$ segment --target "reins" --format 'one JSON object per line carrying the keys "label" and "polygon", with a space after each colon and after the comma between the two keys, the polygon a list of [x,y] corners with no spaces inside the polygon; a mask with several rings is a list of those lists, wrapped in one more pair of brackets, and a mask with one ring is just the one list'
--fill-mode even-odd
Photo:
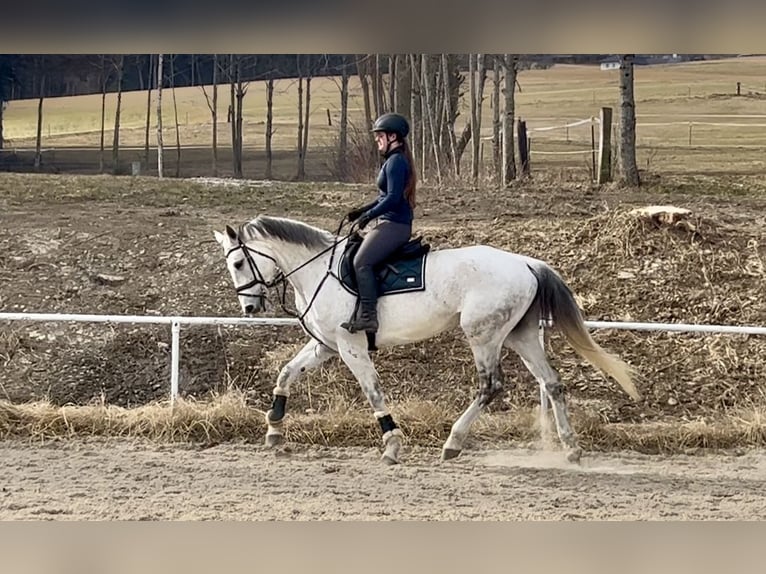
{"label": "reins", "polygon": [[[236,288],[237,294],[242,295],[244,291],[256,285],[262,285],[268,289],[277,289],[282,286],[281,294],[278,298],[282,310],[289,315],[297,319],[304,330],[314,339],[326,347],[331,348],[310,330],[306,324],[305,318],[312,306],[325,282],[330,275],[340,280],[333,272],[333,265],[335,258],[337,245],[346,240],[355,233],[355,224],[352,223],[351,231],[343,237],[338,239],[347,217],[345,215],[341,220],[336,233],[336,238],[332,244],[286,274],[279,270],[279,274],[270,282],[266,282],[251,254],[254,253],[277,263],[275,258],[268,254],[250,247],[245,244],[238,235],[238,245],[232,248],[226,253],[226,257],[235,250],[241,249],[253,274],[253,280]],[[299,313],[288,308],[286,302],[287,279],[292,275],[327,253],[331,252],[327,270],[325,274],[320,281],[303,313]]]}

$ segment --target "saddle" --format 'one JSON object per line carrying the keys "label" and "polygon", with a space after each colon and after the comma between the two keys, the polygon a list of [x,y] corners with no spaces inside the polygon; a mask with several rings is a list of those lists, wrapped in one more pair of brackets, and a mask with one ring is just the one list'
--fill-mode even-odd
{"label": "saddle", "polygon": [[[427,254],[430,250],[430,245],[422,242],[422,236],[418,236],[409,241],[389,256],[386,260],[375,266],[374,270],[378,288],[378,296],[425,290],[425,266]],[[350,293],[358,296],[356,280],[353,264],[353,260],[362,242],[362,238],[358,233],[354,233],[349,238],[339,265],[339,276],[342,286]]]}

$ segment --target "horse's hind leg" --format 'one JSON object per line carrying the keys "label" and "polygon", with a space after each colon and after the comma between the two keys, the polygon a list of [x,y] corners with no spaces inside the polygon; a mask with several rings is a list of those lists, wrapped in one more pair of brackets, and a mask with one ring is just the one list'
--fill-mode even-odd
{"label": "horse's hind leg", "polygon": [[[466,410],[454,423],[449,436],[442,448],[442,461],[457,457],[463,449],[463,444],[470,430],[471,426],[481,413],[482,409],[492,401],[501,391],[503,387],[504,378],[501,368],[501,358],[502,342],[505,336],[504,332],[496,332],[490,337],[481,337],[477,335],[469,335],[469,341],[477,368],[479,381],[479,389],[475,398]],[[464,327],[465,331],[471,332]]]}
{"label": "horse's hind leg", "polygon": [[290,387],[302,374],[320,365],[336,353],[312,338],[282,369],[278,376],[276,386],[273,391],[273,400],[271,409],[266,413],[266,421],[268,426],[265,441],[267,446],[277,446],[284,442],[283,427],[287,399],[289,395]]}
{"label": "horse's hind leg", "polygon": [[539,337],[537,321],[532,319],[537,314],[531,313],[513,330],[505,341],[505,345],[517,352],[525,365],[536,379],[552,404],[558,435],[561,442],[569,451],[567,458],[572,462],[578,462],[582,453],[577,443],[576,436],[570,425],[564,393],[564,388],[555,369],[549,363]]}

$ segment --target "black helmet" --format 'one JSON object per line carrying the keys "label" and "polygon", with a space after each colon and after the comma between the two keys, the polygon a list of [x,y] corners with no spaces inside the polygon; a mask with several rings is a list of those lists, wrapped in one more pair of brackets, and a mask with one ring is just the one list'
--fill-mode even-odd
{"label": "black helmet", "polygon": [[407,119],[402,115],[394,113],[387,113],[380,116],[375,122],[372,131],[375,132],[382,132],[393,133],[397,135],[402,139],[406,138],[409,132],[409,125]]}

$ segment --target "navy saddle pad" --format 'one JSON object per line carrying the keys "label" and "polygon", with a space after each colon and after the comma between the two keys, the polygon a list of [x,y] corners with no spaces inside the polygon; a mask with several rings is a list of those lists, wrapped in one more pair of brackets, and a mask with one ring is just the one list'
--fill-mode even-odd
{"label": "navy saddle pad", "polygon": [[[425,267],[427,255],[430,250],[430,245],[422,243],[422,237],[416,237],[397,250],[387,259],[375,267],[375,273],[378,285],[378,296],[425,290]],[[349,237],[346,248],[340,262],[339,271],[341,282],[345,289],[353,294],[358,295],[355,275],[353,265],[353,258],[361,245],[362,237],[356,233]]]}

